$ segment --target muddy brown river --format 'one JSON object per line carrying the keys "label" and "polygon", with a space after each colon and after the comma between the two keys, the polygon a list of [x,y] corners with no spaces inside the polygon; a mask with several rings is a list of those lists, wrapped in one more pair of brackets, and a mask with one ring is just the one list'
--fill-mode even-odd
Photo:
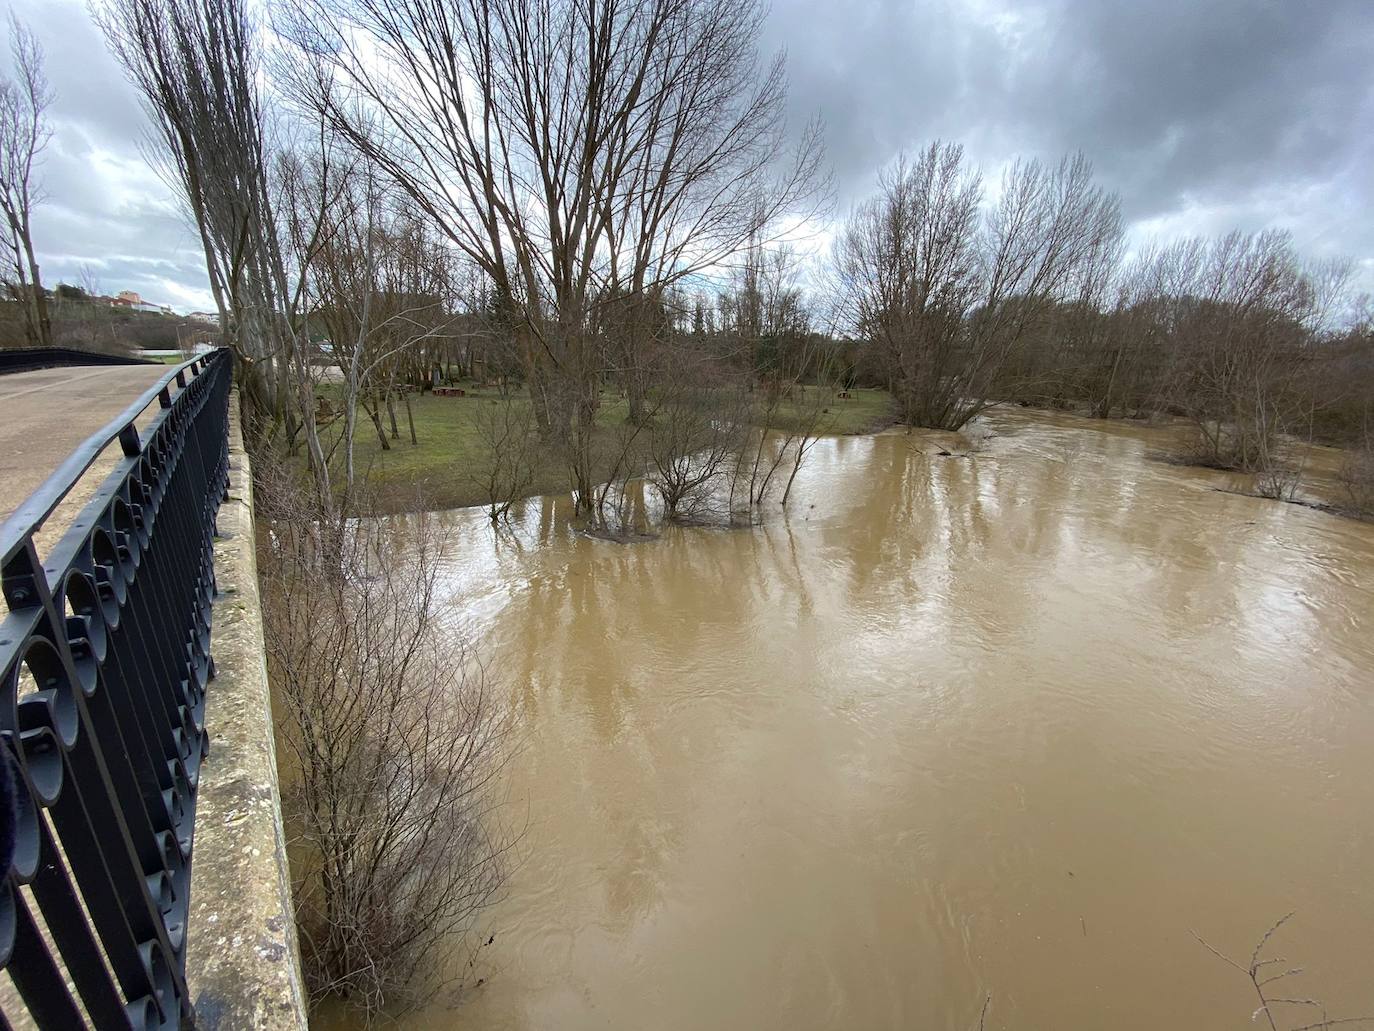
{"label": "muddy brown river", "polygon": [[[497,539],[472,510],[444,516],[464,524],[449,572],[454,612],[515,698],[522,748],[510,768],[508,817],[526,829],[506,900],[484,915],[481,935],[495,934],[458,999],[448,994],[401,1025],[413,1029],[973,1029],[988,998],[987,1029],[1247,1029],[1257,1003],[1251,985],[1192,936],[1247,963],[1256,938],[1281,915],[1297,911],[1266,952],[1306,971],[1289,979],[1286,995],[1327,1000],[1331,1017],[1374,1013],[1374,527],[1306,508],[1223,492],[1234,479],[1152,460],[1164,431],[1041,414],[993,412],[981,451],[964,456],[962,439],[898,434],[823,440],[803,470],[789,508],[750,530],[674,529],[653,541],[624,546],[573,534],[562,499],[528,502],[511,533]],[[1289,1026],[1319,1019],[1320,1011],[1290,1007]]]}

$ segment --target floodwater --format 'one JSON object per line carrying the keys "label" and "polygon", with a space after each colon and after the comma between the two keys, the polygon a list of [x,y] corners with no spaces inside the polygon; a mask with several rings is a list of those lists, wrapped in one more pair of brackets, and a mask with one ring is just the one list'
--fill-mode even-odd
{"label": "floodwater", "polygon": [[[455,616],[481,644],[483,659],[514,693],[522,746],[509,771],[509,818],[525,830],[506,900],[483,916],[480,957],[460,997],[445,996],[401,1026],[428,1029],[667,1029],[974,1028],[987,999],[986,1028],[1077,1029],[1247,1028],[1257,1003],[1251,985],[1192,936],[1246,963],[1265,928],[1295,910],[1266,953],[1303,969],[1277,994],[1326,1000],[1332,1018],[1374,1011],[1374,527],[1302,507],[1223,492],[1233,478],[1153,461],[1163,431],[1045,414],[992,412],[981,451],[949,436],[891,434],[822,440],[802,472],[789,507],[753,530],[673,529],[654,541],[622,545],[573,534],[562,499],[527,503],[512,533],[496,538],[476,511],[449,514],[463,529],[449,571]],[[1320,1011],[1295,1007],[1288,1025],[1317,1021]]]}

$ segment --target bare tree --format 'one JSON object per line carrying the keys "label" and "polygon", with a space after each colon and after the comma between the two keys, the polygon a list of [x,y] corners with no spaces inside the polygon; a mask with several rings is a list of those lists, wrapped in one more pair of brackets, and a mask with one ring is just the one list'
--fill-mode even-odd
{"label": "bare tree", "polygon": [[[750,376],[752,403],[750,417],[754,430],[742,447],[731,478],[730,505],[733,519],[746,510],[750,523],[759,519],[760,509],[784,469],[788,469],[783,496],[784,505],[798,471],[817,438],[825,412],[835,392],[833,352],[822,335],[812,331],[811,314],[798,283],[796,254],[785,244],[767,248],[756,240],[735,272],[733,288],[721,297],[721,321],[733,361],[744,363]],[[735,505],[742,488],[747,505],[744,510]]]}
{"label": "bare tree", "polygon": [[878,196],[857,208],[837,242],[834,259],[839,324],[876,345],[885,357],[890,385],[907,424],[957,430],[994,400],[991,394],[1011,355],[1043,329],[1057,306],[1070,301],[1091,304],[1101,287],[1122,233],[1118,200],[1092,184],[1091,165],[1080,155],[1065,158],[1053,168],[1034,161],[1015,163],[1004,176],[997,205],[984,212],[980,174],[966,165],[960,145],[933,143],[913,165],[902,160],[882,177]]}
{"label": "bare tree", "polygon": [[711,516],[717,488],[729,469],[731,458],[745,446],[752,403],[749,393],[734,373],[698,350],[685,346],[674,349],[671,366],[663,380],[664,400],[648,430],[649,482],[663,504],[665,518],[676,521],[695,521]]}
{"label": "bare tree", "polygon": [[1167,327],[1172,269],[1189,258],[1187,248],[1163,248],[1150,244],[1118,269],[1112,289],[1114,296],[1111,312],[1104,313],[1105,333],[1096,339],[1096,350],[1074,355],[1087,372],[1081,387],[1094,415],[1108,419],[1116,410],[1129,417],[1143,414],[1164,406],[1163,391],[1173,378],[1172,353]]}
{"label": "bare tree", "polygon": [[281,474],[266,473],[258,491],[274,529],[262,556],[264,625],[269,671],[282,706],[280,728],[292,769],[284,795],[285,821],[293,836],[293,890],[307,983],[313,1000],[335,995],[368,1017],[421,1004],[446,982],[441,956],[473,930],[476,918],[500,893],[511,836],[498,824],[498,776],[508,756],[509,721],[496,683],[441,630],[436,584],[445,538],[435,521],[419,518],[397,527],[374,519],[339,519],[293,489]]}
{"label": "bare tree", "polygon": [[1361,443],[1348,451],[1337,474],[1337,481],[1342,493],[1342,505],[1349,514],[1366,519],[1374,517],[1374,439],[1367,435]]}
{"label": "bare tree", "polygon": [[866,202],[852,215],[836,245],[835,260],[840,309],[853,329],[883,351],[890,387],[908,424],[943,427],[964,422],[964,367],[974,363],[961,352],[963,321],[977,294],[980,274],[977,247],[982,185],[978,174],[965,168],[961,146],[932,144],[912,166],[902,159],[882,176],[878,197]]}
{"label": "bare tree", "polygon": [[481,443],[482,461],[467,475],[486,500],[488,515],[493,524],[507,517],[513,504],[528,494],[534,479],[534,467],[537,438],[532,409],[528,403],[505,395],[479,407],[474,418],[476,433]]}
{"label": "bare tree", "polygon": [[344,451],[344,491],[352,490],[357,478],[354,458],[357,409],[362,405],[385,451],[392,447],[382,420],[383,407],[392,421],[392,439],[399,438],[393,398],[399,393],[406,411],[412,445],[418,443],[408,390],[424,376],[423,345],[443,337],[452,321],[444,307],[450,290],[448,261],[438,246],[432,241],[424,225],[400,211],[365,159],[338,169],[328,215],[330,229],[310,253],[307,278],[310,313],[329,333],[329,354],[343,379],[343,430],[336,445]]}
{"label": "bare tree", "polygon": [[813,336],[810,340],[809,354],[804,356],[804,367],[809,368],[810,384],[800,383],[800,395],[795,402],[788,428],[792,453],[792,461],[780,501],[783,506],[787,505],[796,478],[809,453],[820,438],[825,416],[837,395],[837,367],[831,350],[822,338]]}
{"label": "bare tree", "polygon": [[[262,93],[261,40],[247,0],[114,0],[92,8],[111,49],[140,93],[155,127],[151,156],[185,201],[204,250],[208,277],[226,342],[234,348],[247,405],[247,428],[252,444],[267,441],[283,426],[290,446],[302,432],[320,497],[330,496],[329,473],[314,421],[315,400],[303,335],[304,267],[326,227],[331,194],[327,187],[315,191],[315,205],[293,213],[300,223],[290,227],[277,219],[282,184],[273,177],[295,163],[277,161],[284,148],[274,148]],[[315,143],[326,168],[333,146],[321,135]]]}
{"label": "bare tree", "polygon": [[101,294],[101,282],[98,270],[90,262],[83,262],[78,270],[78,283],[90,301],[95,301]]}
{"label": "bare tree", "polygon": [[1208,465],[1254,471],[1273,461],[1280,434],[1293,427],[1303,406],[1296,390],[1301,362],[1301,346],[1316,313],[1317,294],[1298,262],[1287,233],[1273,232],[1254,234],[1232,233],[1190,248],[1191,265],[1179,268],[1181,281],[1174,284],[1176,313],[1170,330],[1177,339],[1177,378],[1172,394],[1174,403],[1192,420],[1195,430],[1193,460]]}
{"label": "bare tree", "polygon": [[[580,504],[586,513],[592,533],[612,539],[627,539],[639,532],[639,524],[647,519],[642,481],[638,477],[644,465],[644,447],[650,426],[654,423],[666,396],[661,390],[647,392],[641,418],[621,420],[602,428],[590,445],[585,456],[593,476],[587,499],[576,492]],[[574,467],[583,458],[568,446],[563,453],[570,467]]]}
{"label": "bare tree", "polygon": [[31,346],[48,346],[53,342],[47,302],[33,243],[32,212],[45,196],[36,178],[36,167],[52,135],[46,112],[54,96],[45,74],[43,51],[29,29],[12,13],[10,17],[12,76],[0,80],[0,207],[6,222],[6,271],[4,279],[11,293],[24,305],[26,336]]}
{"label": "bare tree", "polygon": [[808,192],[816,168],[815,135],[778,174],[785,93],[780,61],[759,72],[755,50],[762,10],[756,0],[464,0],[449,5],[400,0],[293,0],[280,26],[305,58],[294,71],[296,90],[329,125],[378,164],[451,243],[489,279],[511,323],[541,433],[567,447],[574,490],[584,513],[593,504],[598,395],[607,353],[598,330],[602,305],[627,304],[633,326],[667,286],[738,251],[756,230],[760,212],[773,221]]}
{"label": "bare tree", "polygon": [[[1334,1027],[1374,1026],[1374,1016],[1331,1018],[1324,1002],[1310,998],[1277,994],[1286,991],[1286,986],[1275,988],[1278,982],[1303,974],[1303,968],[1289,965],[1291,961],[1282,957],[1265,957],[1265,951],[1274,936],[1295,914],[1289,913],[1270,926],[1256,943],[1248,960],[1244,965],[1226,955],[1193,932],[1193,937],[1209,951],[1240,972],[1250,981],[1259,1004],[1250,1017],[1253,1023],[1262,1019],[1272,1031],[1298,1031],[1326,1031]],[[1303,1013],[1294,1024],[1284,1020],[1284,1014],[1294,1012]],[[1317,1020],[1308,1019],[1318,1014]]]}
{"label": "bare tree", "polygon": [[750,522],[758,521],[760,509],[778,484],[779,475],[786,469],[782,505],[786,505],[794,481],[807,455],[818,439],[820,423],[833,390],[827,364],[823,364],[814,385],[805,384],[806,370],[816,365],[820,350],[815,337],[806,337],[793,355],[778,366],[753,411],[755,432],[742,457],[746,459],[736,472],[747,488]]}

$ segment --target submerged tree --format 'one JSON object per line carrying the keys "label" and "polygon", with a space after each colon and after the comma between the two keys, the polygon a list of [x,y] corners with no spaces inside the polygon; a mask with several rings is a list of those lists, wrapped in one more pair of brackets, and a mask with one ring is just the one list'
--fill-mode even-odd
{"label": "submerged tree", "polygon": [[473,928],[478,915],[500,894],[511,837],[500,827],[498,777],[508,755],[509,720],[496,683],[442,631],[437,583],[445,536],[435,521],[421,517],[397,527],[374,519],[327,519],[308,497],[293,490],[289,478],[268,473],[259,490],[262,513],[272,519],[273,534],[260,559],[268,669],[281,704],[280,735],[290,759],[283,773],[285,822],[292,837],[292,880],[305,975],[313,1000],[335,995],[369,1017],[421,1004],[450,979],[441,961]]}
{"label": "submerged tree", "polygon": [[482,460],[468,476],[481,493],[491,522],[495,524],[507,518],[513,505],[527,495],[534,482],[536,437],[533,414],[528,404],[505,395],[478,409],[474,421]]}
{"label": "submerged tree", "polygon": [[648,430],[648,482],[661,501],[666,519],[689,522],[706,519],[716,514],[717,493],[729,470],[732,457],[745,447],[749,434],[752,397],[732,371],[699,349],[680,345],[671,356],[672,365],[664,381],[662,405]]}

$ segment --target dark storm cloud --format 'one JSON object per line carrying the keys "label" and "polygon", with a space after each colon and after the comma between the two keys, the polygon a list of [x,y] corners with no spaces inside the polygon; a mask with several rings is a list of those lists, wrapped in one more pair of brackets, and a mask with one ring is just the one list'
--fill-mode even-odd
{"label": "dark storm cloud", "polygon": [[[1119,192],[1136,236],[1280,227],[1289,229],[1307,253],[1348,255],[1363,261],[1362,286],[1374,290],[1374,61],[1374,3],[1369,0],[1044,0],[1040,3],[858,0],[776,0],[765,27],[765,47],[787,49],[793,124],[822,116],[842,214],[872,187],[877,170],[903,150],[914,151],[936,137],[962,141],[991,178],[1016,155],[1051,157],[1080,148],[1092,159],[1103,182]],[[183,308],[208,306],[202,260],[171,193],[148,168],[138,148],[146,118],[80,0],[20,0],[12,5],[44,44],[57,100],[52,113],[57,131],[44,168],[50,199],[37,216],[37,229],[46,278],[74,280],[82,263],[97,266],[105,290],[131,289]]]}
{"label": "dark storm cloud", "polygon": [[1119,185],[1129,210],[1150,215],[1171,209],[1187,194],[1217,194],[1224,197],[1270,184],[1328,178],[1348,172],[1350,159],[1366,148],[1371,115],[1370,47],[1374,42],[1374,4],[1288,1],[1273,3],[1202,3],[1185,5],[1074,3],[1059,4],[1044,38],[1046,60],[1035,63],[1012,90],[1010,117],[1031,125],[1043,122],[1040,134],[1061,148],[1093,148],[1098,166]]}
{"label": "dark storm cloud", "polygon": [[1374,196],[1374,4],[1364,0],[1231,0],[1227,2],[1048,0],[1042,3],[834,2],[827,0],[778,0],[768,22],[768,44],[787,48],[792,89],[790,115],[799,122],[818,111],[825,122],[842,211],[871,188],[875,171],[902,150],[915,150],[936,137],[960,140],[991,175],[1015,155],[1047,157],[1082,149],[1094,163],[1103,182],[1119,192],[1137,231],[1185,232],[1281,225],[1308,251],[1361,258],[1374,276],[1374,236],[1367,213]]}

